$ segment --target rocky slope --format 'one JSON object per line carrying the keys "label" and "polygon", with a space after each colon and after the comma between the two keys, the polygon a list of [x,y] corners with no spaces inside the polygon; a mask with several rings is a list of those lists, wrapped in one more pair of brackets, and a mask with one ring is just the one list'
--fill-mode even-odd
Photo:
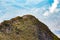
{"label": "rocky slope", "polygon": [[60,39],[51,32],[47,26],[38,20],[38,19],[31,15],[25,15],[21,17],[19,17],[19,16],[15,18],[13,18],[10,20],[6,20],[0,24],[0,40],[60,40]]}

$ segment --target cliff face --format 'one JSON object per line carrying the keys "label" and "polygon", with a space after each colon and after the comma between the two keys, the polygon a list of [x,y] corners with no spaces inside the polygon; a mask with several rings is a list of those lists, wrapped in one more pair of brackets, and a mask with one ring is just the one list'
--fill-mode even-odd
{"label": "cliff face", "polygon": [[21,17],[19,17],[19,16],[10,20],[5,21],[0,24],[0,40],[60,40],[60,39],[51,32],[47,26],[34,17],[35,16],[29,15],[25,15]]}

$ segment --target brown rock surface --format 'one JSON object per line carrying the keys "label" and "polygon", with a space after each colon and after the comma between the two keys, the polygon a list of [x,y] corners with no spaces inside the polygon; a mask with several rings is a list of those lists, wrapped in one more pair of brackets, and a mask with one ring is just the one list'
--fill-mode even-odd
{"label": "brown rock surface", "polygon": [[0,24],[0,40],[60,40],[57,36],[52,33],[46,25],[38,20],[38,19],[31,15],[24,15],[23,17],[19,17],[19,16],[15,18],[13,18],[10,20],[6,20]]}

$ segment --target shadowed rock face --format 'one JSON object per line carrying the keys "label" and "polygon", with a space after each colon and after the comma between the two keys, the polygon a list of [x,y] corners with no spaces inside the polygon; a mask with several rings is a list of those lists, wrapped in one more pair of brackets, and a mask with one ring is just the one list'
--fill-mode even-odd
{"label": "shadowed rock face", "polygon": [[6,20],[0,24],[0,40],[60,40],[60,39],[51,32],[47,26],[38,20],[38,19],[31,15],[25,15],[21,17],[19,17],[19,16],[15,18],[10,19],[12,20],[7,20],[6,22]]}

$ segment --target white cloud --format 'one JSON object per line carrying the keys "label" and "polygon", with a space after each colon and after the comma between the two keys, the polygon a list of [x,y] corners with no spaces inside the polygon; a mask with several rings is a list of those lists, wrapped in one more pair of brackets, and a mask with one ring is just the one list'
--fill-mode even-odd
{"label": "white cloud", "polygon": [[[28,10],[27,9],[16,9],[10,6],[10,7],[6,6],[7,8],[4,15],[0,18],[0,22],[2,22],[3,20],[7,20],[17,16],[23,16],[23,15],[30,14],[36,16],[38,18],[38,16],[40,16],[41,13],[43,13],[43,11],[45,11],[45,8],[43,7],[42,8],[32,8]],[[37,13],[40,13],[40,14],[37,14]],[[42,11],[42,10],[44,10]]]}
{"label": "white cloud", "polygon": [[59,2],[58,0],[54,0],[54,2],[51,7],[50,7],[48,11],[47,11],[42,15],[46,16],[50,16],[49,15],[54,13],[56,9]]}
{"label": "white cloud", "polygon": [[49,11],[47,11],[42,15],[46,16],[49,16]]}
{"label": "white cloud", "polygon": [[54,2],[50,8],[49,10],[52,14],[54,12],[57,7],[57,6],[59,2],[58,0],[54,0]]}

